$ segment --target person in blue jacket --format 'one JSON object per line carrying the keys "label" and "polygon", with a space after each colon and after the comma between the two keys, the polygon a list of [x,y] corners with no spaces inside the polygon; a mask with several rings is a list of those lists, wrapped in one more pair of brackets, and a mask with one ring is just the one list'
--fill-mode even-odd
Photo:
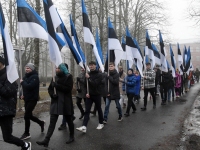
{"label": "person in blue jacket", "polygon": [[134,86],[135,88],[136,79],[135,75],[133,73],[133,69],[129,68],[131,69],[128,69],[128,73],[127,77],[126,77],[122,87],[124,92],[125,91],[126,91],[128,99],[128,104],[126,112],[124,115],[127,117],[129,116],[129,113],[132,106],[133,112],[134,114],[136,110],[136,109],[135,105],[133,101],[133,99],[135,95],[135,90]]}

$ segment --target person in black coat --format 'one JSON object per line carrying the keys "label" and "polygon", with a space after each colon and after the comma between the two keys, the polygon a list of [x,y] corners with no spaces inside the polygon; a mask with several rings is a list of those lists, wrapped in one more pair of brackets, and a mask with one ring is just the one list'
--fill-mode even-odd
{"label": "person in black coat", "polygon": [[89,75],[87,72],[85,76],[87,78],[88,82],[88,86],[89,92],[88,90],[86,96],[85,111],[84,118],[82,126],[77,128],[76,129],[81,132],[86,133],[88,121],[89,121],[90,117],[89,117],[91,109],[93,103],[95,103],[96,108],[98,112],[99,122],[99,123],[96,129],[100,130],[101,129],[104,127],[103,120],[103,114],[101,106],[101,85],[102,77],[98,70],[96,70],[96,63],[94,61],[90,61],[92,62],[89,62],[89,68],[90,70]]}
{"label": "person in black coat", "polygon": [[[49,125],[47,133],[44,140],[43,141],[39,141],[35,142],[39,145],[42,145],[46,147],[48,147],[49,142],[52,135],[54,131],[59,115],[63,115],[65,118],[69,128],[70,133],[70,137],[68,141],[66,143],[68,144],[74,141],[74,129],[73,116],[74,112],[73,105],[72,96],[73,80],[72,76],[68,71],[68,70],[65,65],[66,64],[60,64],[58,68],[56,68],[56,73],[55,82],[52,80],[49,86],[48,91],[51,98],[50,115],[50,125]],[[55,88],[55,92],[54,90]]]}
{"label": "person in black coat", "polygon": [[118,112],[119,116],[118,121],[122,121],[122,111],[121,106],[119,102],[120,98],[119,83],[119,74],[115,68],[115,64],[112,62],[110,62],[109,65],[109,75],[107,76],[107,80],[108,82],[107,87],[109,87],[109,89],[107,93],[106,104],[104,114],[104,122],[106,125],[108,118],[109,109],[111,101],[111,100],[115,100],[116,106],[116,107],[118,110]]}
{"label": "person in black coat", "polygon": [[31,136],[29,132],[30,128],[30,120],[37,123],[41,128],[41,132],[43,132],[44,131],[45,121],[42,121],[37,118],[38,117],[33,116],[33,114],[32,113],[36,105],[38,100],[39,100],[39,79],[37,71],[36,72],[34,64],[30,63],[28,63],[25,67],[25,73],[26,71],[24,78],[23,76],[23,81],[21,78],[20,82],[23,89],[23,94],[21,97],[21,99],[24,99],[25,105],[24,103],[25,111],[24,119],[25,121],[25,131],[23,135],[22,135],[20,139],[24,140],[30,138]]}
{"label": "person in black coat", "polygon": [[13,121],[13,117],[15,117],[16,113],[17,95],[17,86],[16,82],[10,83],[7,78],[6,71],[6,69],[4,65],[5,64],[5,60],[0,55],[0,124],[3,136],[4,141],[8,143],[13,144],[17,146],[21,146],[22,148],[22,150],[31,150],[31,143],[29,142],[30,143],[25,142],[18,138],[13,136],[12,133]]}

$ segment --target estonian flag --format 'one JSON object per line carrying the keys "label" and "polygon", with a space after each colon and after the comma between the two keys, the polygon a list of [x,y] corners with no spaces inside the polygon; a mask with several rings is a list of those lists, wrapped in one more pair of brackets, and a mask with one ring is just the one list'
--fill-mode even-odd
{"label": "estonian flag", "polygon": [[183,75],[184,68],[183,67],[183,56],[182,56],[180,48],[179,43],[177,43],[178,51],[178,66],[180,74],[181,75]]}
{"label": "estonian flag", "polygon": [[70,18],[71,32],[73,44],[76,49],[76,51],[77,49],[79,53],[84,64],[85,64],[86,61],[85,56],[79,42],[77,34],[74,23],[73,23],[71,15],[70,14]]}
{"label": "estonian flag", "polygon": [[148,30],[146,30],[146,48],[145,46],[146,50],[146,53],[144,54],[148,55],[148,56],[151,60],[151,68],[154,68],[155,64],[155,58],[154,53],[150,39],[148,32]]}
{"label": "estonian flag", "polygon": [[[96,28],[96,45],[98,52],[99,55],[101,59],[101,63],[104,64],[103,53],[102,55],[102,50],[99,37],[98,32],[98,28]],[[96,68],[99,68],[99,64],[98,67]]]}
{"label": "estonian flag", "polygon": [[17,0],[17,4],[18,22],[18,31],[19,37],[25,37],[34,38],[38,38],[43,39],[48,41],[48,35],[47,30],[46,23],[37,13],[25,0]]}
{"label": "estonian flag", "polygon": [[126,43],[124,37],[122,37],[122,43],[121,43],[124,53],[122,59],[127,61],[127,65],[128,63],[129,65],[128,69],[132,67],[133,63],[133,61],[132,52],[130,51],[126,51]]}
{"label": "estonian flag", "polygon": [[127,51],[131,51],[132,53],[132,58],[137,60],[136,63],[136,65],[142,77],[143,77],[143,73],[142,71],[143,65],[142,63],[143,59],[136,45],[136,44],[132,38],[130,33],[127,27],[126,29],[126,49]]}
{"label": "estonian flag", "polygon": [[6,69],[8,81],[11,83],[12,83],[18,79],[19,78],[18,73],[16,68],[14,52],[11,40],[8,32],[8,28],[6,24],[2,8],[1,3],[0,4],[0,33],[2,36],[3,47],[5,62]]}
{"label": "estonian flag", "polygon": [[167,62],[166,57],[165,49],[163,40],[160,30],[159,31],[159,37],[160,47],[161,61],[161,71],[168,72]]}
{"label": "estonian flag", "polygon": [[96,58],[98,62],[100,69],[101,67],[102,72],[104,72],[104,67],[102,63],[101,64],[101,59],[98,53],[98,52],[94,38],[89,20],[86,8],[84,2],[84,0],[82,0],[82,8],[83,24],[84,40],[84,42],[91,44],[93,47],[93,51]]}
{"label": "estonian flag", "polygon": [[154,54],[155,58],[154,56],[155,60],[155,64],[160,65],[161,65],[160,54],[155,45],[152,43],[152,46]]}
{"label": "estonian flag", "polygon": [[170,43],[170,50],[171,62],[172,68],[171,66],[172,72],[172,74],[175,79],[176,66],[176,62],[174,54]]}
{"label": "estonian flag", "polygon": [[171,67],[170,66],[169,62],[166,60],[168,71],[169,71]]}
{"label": "estonian flag", "polygon": [[149,63],[149,59],[147,55],[146,54],[146,45],[144,48],[144,57],[143,61],[144,67],[143,66],[144,69],[142,70],[146,70],[146,64]]}
{"label": "estonian flag", "polygon": [[191,63],[191,57],[190,48],[189,46],[187,53],[187,58],[185,62],[185,65],[184,72],[187,72],[188,76],[189,74]]}
{"label": "estonian flag", "polygon": [[186,46],[184,46],[183,61],[183,64],[185,69],[187,58],[187,52],[188,54]]}
{"label": "estonian flag", "polygon": [[44,9],[46,22],[47,26],[48,33],[48,38],[49,52],[51,61],[58,67],[62,62],[61,54],[59,48],[63,47],[65,44],[65,42],[56,34],[55,29],[62,23],[54,6],[51,0],[43,0]]}
{"label": "estonian flag", "polygon": [[74,47],[72,40],[63,22],[61,18],[59,19],[61,19],[61,23],[59,27],[60,27],[61,31],[61,35],[60,33],[61,37],[63,34],[65,41],[66,41],[69,48],[72,53],[77,64],[78,64],[83,68],[84,68],[83,61],[81,55],[80,55],[78,50]]}

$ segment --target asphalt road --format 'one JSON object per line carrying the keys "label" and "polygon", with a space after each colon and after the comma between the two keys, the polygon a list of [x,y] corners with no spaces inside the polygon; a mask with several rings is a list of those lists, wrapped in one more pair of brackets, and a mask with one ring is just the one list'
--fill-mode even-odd
{"label": "asphalt road", "polygon": [[[76,130],[75,133],[75,142],[68,145],[64,143],[67,141],[69,135],[67,130],[62,131],[58,131],[57,129],[61,123],[62,119],[62,116],[59,117],[56,128],[52,137],[49,145],[50,149],[57,150],[65,150],[69,149],[74,150],[136,150],[147,150],[152,148],[158,143],[165,142],[166,138],[170,136],[174,136],[180,133],[180,121],[185,116],[183,115],[190,111],[192,105],[198,93],[200,88],[200,83],[191,88],[190,92],[182,97],[184,99],[181,101],[176,100],[171,102],[164,106],[160,106],[161,102],[159,96],[157,98],[157,108],[153,109],[152,99],[148,101],[147,110],[143,112],[139,109],[143,106],[143,100],[138,104],[136,104],[137,110],[136,114],[132,114],[128,117],[124,117],[122,122],[117,122],[118,116],[114,101],[111,105],[108,121],[104,128],[101,130],[97,130],[96,128],[98,124],[98,116],[91,115],[86,134],[80,132]],[[38,146],[35,142],[38,140],[42,140],[45,136],[45,133],[40,133],[40,127],[36,124],[32,122],[30,132],[31,136],[32,148],[34,150],[43,150],[46,148]],[[15,120],[13,127],[13,135],[20,137],[23,133],[24,129],[24,123],[23,119]],[[0,150],[18,150],[21,148],[2,142],[2,134],[0,131]],[[78,118],[80,114],[77,107],[75,109],[75,115],[77,118],[74,122],[76,127],[82,126],[82,120],[79,120]],[[41,119],[46,121],[46,131],[49,124],[49,113],[44,113],[40,115]],[[123,114],[125,113],[125,109],[123,109]],[[143,97],[143,91],[141,93],[142,97]],[[104,103],[102,107],[104,111]]]}

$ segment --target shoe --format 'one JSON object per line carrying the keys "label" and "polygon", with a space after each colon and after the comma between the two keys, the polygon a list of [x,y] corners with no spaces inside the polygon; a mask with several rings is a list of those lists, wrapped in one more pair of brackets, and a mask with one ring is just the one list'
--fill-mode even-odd
{"label": "shoe", "polygon": [[69,140],[65,143],[67,144],[71,144],[70,143],[74,142],[74,136],[70,136]]}
{"label": "shoe", "polygon": [[101,130],[104,126],[104,124],[98,124],[97,128],[95,129]]}
{"label": "shoe", "polygon": [[107,124],[107,121],[105,120],[102,121],[104,122],[102,123]]}
{"label": "shoe", "polygon": [[[31,142],[29,142],[27,143],[25,143],[25,147],[24,145],[21,150],[31,150]],[[26,145],[27,144],[27,147]]]}
{"label": "shoe", "polygon": [[45,120],[41,122],[43,123],[39,126],[41,126],[41,132],[43,133],[45,128],[45,124],[46,124]]}
{"label": "shoe", "polygon": [[31,138],[30,133],[26,134],[28,133],[24,133],[20,138],[21,140],[25,140]]}
{"label": "shoe", "polygon": [[156,107],[156,105],[153,105],[153,109],[157,108]]}
{"label": "shoe", "polygon": [[76,128],[76,129],[81,132],[86,133],[87,128],[85,127],[87,126],[82,126],[78,128]]}
{"label": "shoe", "polygon": [[118,120],[119,122],[123,120],[122,116],[119,116]]}
{"label": "shoe", "polygon": [[67,128],[66,125],[63,124],[62,123],[58,129],[59,130],[65,130]]}
{"label": "shoe", "polygon": [[125,113],[124,116],[126,117],[130,116],[129,113]]}
{"label": "shoe", "polygon": [[146,107],[142,107],[141,110],[141,111],[145,111],[146,109]]}
{"label": "shoe", "polygon": [[49,140],[45,138],[43,141],[36,141],[37,144],[41,146],[48,147],[49,141]]}
{"label": "shoe", "polygon": [[166,105],[166,102],[161,102],[161,105]]}
{"label": "shoe", "polygon": [[81,117],[80,115],[79,119],[83,119],[84,115],[85,114],[81,114]]}
{"label": "shoe", "polygon": [[136,110],[133,110],[132,113],[136,113]]}

